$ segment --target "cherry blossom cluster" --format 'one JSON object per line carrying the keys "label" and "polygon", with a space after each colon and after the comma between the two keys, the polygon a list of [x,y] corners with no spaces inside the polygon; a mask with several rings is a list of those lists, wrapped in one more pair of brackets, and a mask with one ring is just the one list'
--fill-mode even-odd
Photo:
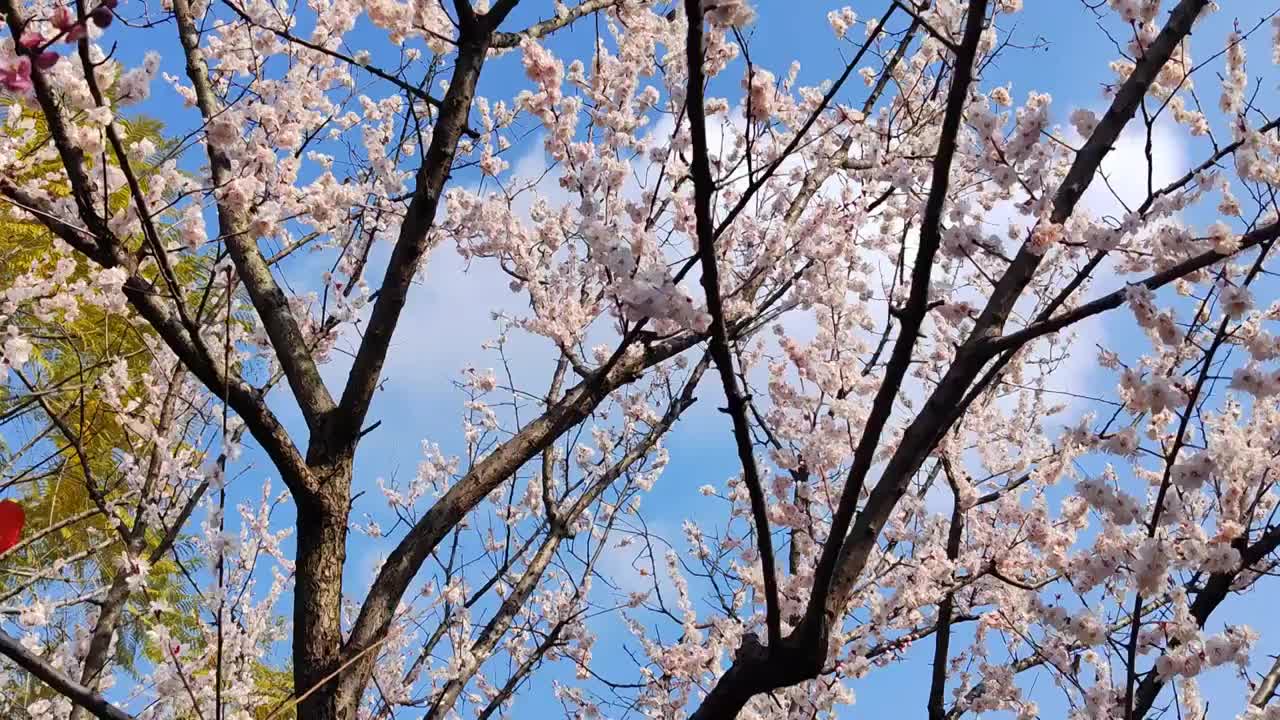
{"label": "cherry blossom cluster", "polygon": [[[363,656],[341,660],[369,666],[356,698],[359,717],[517,713],[530,675],[554,664],[549,693],[574,716],[684,716],[769,642],[769,591],[783,636],[803,629],[825,550],[875,531],[838,607],[824,608],[821,673],[750,698],[738,717],[836,717],[855,701],[860,682],[888,664],[916,662],[945,633],[941,703],[953,713],[1122,718],[1125,703],[1172,702],[1188,717],[1207,705],[1198,683],[1234,672],[1246,689],[1268,644],[1228,602],[1274,575],[1280,418],[1280,309],[1271,286],[1280,143],[1251,87],[1246,47],[1258,58],[1259,29],[1188,35],[1149,79],[1129,137],[1106,109],[1158,47],[1171,2],[1114,0],[1086,11],[1117,38],[1096,106],[1074,107],[1001,74],[1023,55],[1019,0],[992,1],[976,37],[973,83],[947,104],[971,2],[897,4],[884,26],[847,8],[821,8],[838,44],[870,49],[846,69],[773,66],[743,47],[767,32],[748,0],[703,0],[701,68],[688,66],[683,2],[557,3],[553,16],[522,29],[514,15],[472,55],[471,32],[504,3],[450,3],[316,0],[292,17],[270,2],[163,3],[158,21],[112,25],[115,1],[83,12],[29,3],[30,24],[0,56],[0,84],[11,94],[0,139],[0,222],[48,234],[49,254],[22,259],[0,292],[0,379],[32,403],[67,395],[46,371],[60,327],[126,317],[141,347],[127,356],[106,349],[78,379],[127,440],[111,448],[113,482],[97,510],[117,536],[144,527],[144,543],[94,536],[93,573],[75,561],[47,569],[0,605],[24,648],[71,677],[101,663],[93,687],[150,716],[259,716],[299,616],[284,624],[306,569],[294,554],[332,491],[350,569],[333,594],[334,643],[354,637],[384,577],[417,562]],[[368,452],[355,449],[407,394],[381,392],[347,450],[272,442],[293,434],[273,413],[356,366],[384,365],[362,351],[379,338],[425,332],[412,305],[387,306],[384,299],[433,280],[439,253],[458,253],[470,273],[502,277],[511,296],[492,299],[493,338],[452,375],[454,421],[416,446],[410,472],[364,478]],[[756,472],[715,470],[670,436],[696,426],[727,435],[704,355],[712,327],[726,331]],[[691,69],[704,73],[713,242],[701,243],[689,112]],[[1193,166],[1125,188],[1110,182],[1169,129],[1186,143]],[[132,680],[109,652],[126,638],[101,601],[114,588],[145,649],[146,677]],[[133,128],[162,89],[182,98],[184,119],[160,141]],[[177,26],[178,42],[128,68],[107,42]],[[589,48],[569,54],[555,32],[594,14]],[[40,697],[24,708],[33,717],[69,716],[70,701]],[[699,283],[704,260],[720,270],[720,303],[709,303]],[[334,419],[325,400],[299,436],[322,437]],[[1196,84],[1221,75],[1219,107],[1202,107]],[[760,518],[768,523],[776,578],[761,560]],[[479,97],[465,81],[468,63],[486,63]],[[241,442],[247,431],[276,467],[266,470]],[[190,553],[149,551],[171,531]],[[1071,171],[1101,154],[1086,190]],[[952,158],[944,187],[936,174],[943,142]],[[394,387],[405,378],[373,373],[368,387]],[[1054,681],[1033,687],[1021,673],[1037,668]],[[688,502],[657,504],[656,488]],[[967,371],[965,392],[941,402]],[[518,88],[486,80],[504,71]]]}

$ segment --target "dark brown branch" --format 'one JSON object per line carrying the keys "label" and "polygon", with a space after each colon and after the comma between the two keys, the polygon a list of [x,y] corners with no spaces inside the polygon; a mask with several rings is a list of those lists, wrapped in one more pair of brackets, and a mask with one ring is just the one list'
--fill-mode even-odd
{"label": "dark brown branch", "polygon": [[[806,623],[813,642],[827,633],[843,611],[844,596],[861,570],[861,561],[852,562],[845,546],[847,533],[884,428],[890,416],[903,379],[907,373],[920,329],[927,314],[933,262],[941,243],[942,233],[941,223],[960,126],[973,75],[973,65],[986,20],[986,1],[980,0],[969,5],[964,35],[947,99],[929,193],[921,222],[919,247],[911,275],[911,284],[906,306],[899,316],[900,329],[866,422],[815,574],[814,586],[806,613]],[[891,488],[896,490],[897,482],[886,482],[882,479],[869,501],[865,516],[869,518],[886,517],[896,499],[886,506],[885,501]],[[868,526],[856,538],[860,548],[879,535]]]}
{"label": "dark brown branch", "polygon": [[427,715],[427,720],[447,716],[468,683],[483,663],[493,652],[516,616],[537,587],[563,540],[570,536],[569,529],[609,487],[637,462],[643,458],[671,428],[682,413],[695,403],[693,393],[708,364],[705,357],[692,371],[680,396],[673,399],[663,416],[624,456],[602,473],[569,507],[555,513],[556,520],[552,522],[547,535],[516,583],[509,590],[502,603],[472,644],[467,655],[476,659],[447,682],[435,698]]}
{"label": "dark brown branch", "polygon": [[19,641],[0,630],[0,653],[9,658],[20,667],[63,696],[69,699],[76,705],[85,709],[102,720],[134,720],[134,717],[108,702],[105,697],[76,682],[43,659],[29,652]]}
{"label": "dark brown branch", "polygon": [[[1097,174],[1104,158],[1112,149],[1124,128],[1132,119],[1151,85],[1178,46],[1191,31],[1192,24],[1210,0],[1182,0],[1172,11],[1169,19],[1119,89],[1113,101],[1082,148],[1078,152],[1065,178],[1055,194],[1050,222],[1060,224],[1070,218],[1077,204]],[[1022,292],[1031,280],[1043,257],[1030,243],[1025,242],[1008,269],[997,283],[989,300],[975,324],[974,336],[992,336],[999,333]]]}
{"label": "dark brown branch", "polygon": [[128,272],[122,291],[132,306],[182,362],[213,394],[226,402],[245,422],[251,434],[264,449],[291,490],[302,493],[309,470],[284,427],[266,405],[260,394],[237,377],[227,374],[192,338],[186,328],[163,304],[155,287],[141,275],[135,260],[115,242],[96,243],[90,234],[51,213],[44,203],[19,188],[6,178],[0,177],[0,196],[18,208],[32,213],[54,234],[103,268],[120,267]]}
{"label": "dark brown branch", "polygon": [[496,487],[527,462],[539,454],[564,432],[587,417],[598,404],[614,390],[639,378],[645,369],[668,359],[692,347],[703,339],[700,335],[690,333],[646,346],[646,352],[619,360],[607,374],[594,376],[569,389],[558,402],[477,463],[432,506],[397,545],[381,568],[355,622],[344,652],[348,655],[355,654],[384,634],[392,619],[397,604],[424,561],[453,527]]}
{"label": "dark brown branch", "polygon": [[[111,643],[124,616],[125,606],[132,592],[129,582],[132,573],[127,566],[121,568],[109,587],[106,598],[102,601],[97,618],[90,633],[89,646],[81,665],[80,682],[90,689],[96,691],[102,675],[107,666]],[[143,511],[164,467],[161,447],[153,442],[150,450],[144,485],[139,502],[134,514],[134,522],[126,537],[126,558],[139,554],[145,545],[149,524]],[[158,432],[167,432],[174,419],[183,373],[180,364],[170,376],[170,382],[155,426]],[[156,548],[162,556],[177,537],[176,532],[168,532],[162,548]],[[186,518],[181,515],[172,526],[179,529],[184,523]],[[71,717],[75,720],[81,714],[73,710]]]}
{"label": "dark brown branch", "polygon": [[[1236,569],[1211,574],[1190,604],[1190,613],[1199,627],[1203,628],[1211,615],[1228,596],[1239,575],[1260,563],[1269,555],[1280,548],[1280,527],[1270,527],[1255,543],[1246,546],[1243,537],[1232,543],[1241,554],[1241,562]],[[1134,695],[1132,718],[1146,718],[1166,682],[1152,669],[1144,677]]]}
{"label": "dark brown branch", "polygon": [[[948,669],[952,619],[954,608],[955,591],[950,591],[944,597],[938,608],[938,619],[936,624],[935,643],[930,688],[927,707],[930,720],[945,720],[946,710],[944,698]],[[953,563],[958,559],[964,526],[964,510],[957,485],[947,461],[940,459],[953,494],[953,506],[948,533],[946,556]]]}
{"label": "dark brown branch", "polygon": [[745,399],[736,379],[728,337],[715,245],[716,233],[711,209],[712,197],[715,192],[715,181],[711,173],[706,128],[705,103],[703,97],[703,20],[700,0],[686,0],[685,7],[688,21],[687,40],[687,106],[692,144],[691,176],[694,184],[694,208],[697,238],[697,250],[701,265],[701,279],[711,320],[709,330],[709,349],[718,371],[732,423],[735,444],[749,496],[762,572],[766,609],[766,623],[769,646],[774,648],[781,642],[781,625],[776,570],[766,498],[755,458]]}
{"label": "dark brown branch", "polygon": [[[308,342],[301,332],[288,301],[249,230],[249,220],[219,198],[216,202],[220,236],[230,253],[238,274],[249,294],[304,417],[313,434],[336,406],[320,375]],[[186,72],[196,94],[196,104],[206,124],[214,121],[221,109],[210,82],[208,68],[199,44],[199,31],[188,0],[174,0],[174,12],[185,57]],[[225,149],[212,142],[205,141],[214,187],[223,187],[234,180],[231,160]]]}
{"label": "dark brown branch", "polygon": [[407,298],[409,289],[422,261],[432,246],[431,233],[445,184],[449,178],[460,138],[465,128],[475,90],[491,39],[491,30],[473,28],[463,21],[464,32],[459,41],[459,50],[452,77],[433,130],[431,140],[416,175],[416,186],[405,214],[368,322],[353,362],[339,405],[322,437],[320,452],[330,456],[348,451],[362,427],[375,391],[378,386],[388,350]]}
{"label": "dark brown branch", "polygon": [[[888,420],[927,310],[933,259],[941,242],[941,219],[964,106],[972,77],[973,63],[986,19],[987,0],[978,0],[970,5],[960,55],[948,94],[931,187],[907,306],[901,316],[902,330],[893,351],[884,378],[875,397],[821,555],[815,573],[814,587],[801,626],[778,647],[763,648],[748,635],[729,670],[720,678],[693,716],[697,720],[735,717],[754,694],[790,685],[818,675],[825,661],[829,634],[843,608],[843,597],[830,591],[834,584],[844,593],[861,568],[847,562],[841,548],[883,429]],[[865,533],[872,544],[879,531]],[[888,507],[882,511],[887,519]]]}
{"label": "dark brown branch", "polygon": [[929,35],[941,43],[954,54],[959,54],[959,49],[955,43],[933,27],[912,7],[910,2],[904,2],[901,0],[893,0],[892,4],[908,14],[917,23],[925,28]]}
{"label": "dark brown branch", "polygon": [[[441,107],[441,101],[420,88],[372,65],[358,61],[353,57],[299,37],[288,31],[264,25],[256,22],[237,4],[229,0],[223,0],[226,5],[247,24],[270,32],[285,41],[328,56],[364,70],[375,76],[393,84],[409,95],[434,107]],[[477,134],[472,131],[468,133],[473,137]]]}
{"label": "dark brown branch", "polygon": [[[1125,302],[1126,290],[1117,290],[1050,319],[1035,323],[1017,331],[992,340],[985,344],[986,351],[992,354],[1019,347],[1036,338],[1057,332],[1080,321],[1118,307]],[[1152,290],[1156,290],[1196,271],[1210,266],[1260,245],[1268,244],[1280,237],[1280,223],[1273,223],[1241,235],[1238,251],[1229,255],[1210,250],[1186,260],[1134,284]]]}
{"label": "dark brown branch", "polygon": [[585,0],[570,8],[564,15],[540,21],[522,30],[514,32],[495,32],[492,44],[493,48],[513,48],[518,46],[526,39],[535,40],[568,26],[577,20],[590,14],[616,6],[622,0]]}
{"label": "dark brown branch", "polygon": [[[904,492],[907,481],[942,436],[957,419],[964,394],[992,354],[982,348],[988,333],[998,331],[1041,259],[1026,242],[1006,274],[999,281],[970,338],[958,349],[955,360],[904,435],[853,529],[841,562],[840,582],[826,600],[828,621],[833,623],[843,609],[844,600],[878,538],[881,529]],[[1097,129],[1076,158],[1055,200],[1054,222],[1063,222],[1071,212],[1123,127],[1133,117],[1141,97],[1191,27],[1191,22],[1207,0],[1183,0],[1120,90]],[[926,228],[922,228],[922,250]]]}
{"label": "dark brown branch", "polygon": [[[885,28],[896,7],[891,5],[882,17],[874,30],[847,65],[842,73],[832,84],[818,105],[810,114],[775,160],[768,165],[748,186],[742,193],[735,204],[725,215],[715,229],[714,237],[718,238],[748,205],[755,195],[808,136],[809,131],[829,106],[839,91]],[[873,92],[869,102],[879,94],[878,90]]]}

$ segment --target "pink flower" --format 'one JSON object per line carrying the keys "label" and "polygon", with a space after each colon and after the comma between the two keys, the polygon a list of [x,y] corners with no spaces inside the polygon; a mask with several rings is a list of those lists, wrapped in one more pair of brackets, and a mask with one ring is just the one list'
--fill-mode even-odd
{"label": "pink flower", "polygon": [[54,27],[63,32],[62,39],[69,43],[77,41],[86,36],[86,29],[84,25],[78,22],[67,7],[63,6],[56,9],[53,13],[51,20]]}
{"label": "pink flower", "polygon": [[26,51],[29,56],[34,58],[34,66],[42,70],[48,69],[57,63],[59,56],[56,52],[46,50],[40,51],[51,41],[40,33],[32,32],[24,32],[19,40],[18,45]]}
{"label": "pink flower", "polygon": [[69,9],[66,6],[55,9],[51,18],[51,22],[55,28],[65,32],[69,30],[75,25],[75,21]]}
{"label": "pink flower", "polygon": [[0,86],[9,92],[23,94],[29,92],[32,88],[30,73],[32,65],[30,59],[26,57],[16,57],[9,61],[6,67],[0,68]]}
{"label": "pink flower", "polygon": [[56,52],[50,51],[46,51],[37,55],[34,62],[35,66],[42,70],[46,70],[54,66],[58,61],[60,57]]}
{"label": "pink flower", "polygon": [[33,50],[38,48],[45,44],[46,40],[40,33],[32,32],[28,31],[23,33],[20,38],[18,44],[22,47],[29,50]]}
{"label": "pink flower", "polygon": [[743,80],[743,87],[747,90],[750,119],[763,122],[768,120],[773,113],[776,102],[777,92],[775,88],[775,76],[767,70],[755,69],[749,76]]}

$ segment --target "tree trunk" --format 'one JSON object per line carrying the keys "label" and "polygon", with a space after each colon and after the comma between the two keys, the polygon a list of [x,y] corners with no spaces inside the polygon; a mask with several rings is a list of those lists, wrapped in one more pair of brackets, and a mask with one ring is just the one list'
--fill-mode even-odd
{"label": "tree trunk", "polygon": [[343,707],[336,691],[336,679],[327,679],[340,666],[342,645],[341,622],[342,585],[353,462],[349,457],[337,460],[330,466],[313,470],[318,491],[307,503],[299,502],[294,602],[293,671],[295,696],[312,693],[297,704],[297,717],[318,720],[353,720],[355,707]]}

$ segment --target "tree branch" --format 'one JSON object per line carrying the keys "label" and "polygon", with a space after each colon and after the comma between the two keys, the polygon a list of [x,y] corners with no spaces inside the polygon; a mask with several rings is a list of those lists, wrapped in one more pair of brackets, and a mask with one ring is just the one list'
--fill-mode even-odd
{"label": "tree branch", "polygon": [[89,231],[72,225],[55,214],[42,202],[16,186],[8,178],[0,177],[0,195],[18,208],[34,215],[54,234],[103,268],[122,268],[128,273],[122,291],[134,309],[157,333],[175,355],[210,392],[230,405],[271,459],[291,491],[301,496],[310,472],[288,433],[258,392],[210,358],[202,343],[198,344],[184,326],[161,302],[162,295],[141,274],[134,259],[114,241],[96,243]]}
{"label": "tree branch", "polygon": [[[814,587],[805,614],[810,642],[818,642],[833,626],[843,609],[845,596],[862,567],[859,556],[878,535],[878,527],[873,529],[859,518],[860,529],[855,527],[856,549],[851,553],[846,546],[846,536],[884,428],[888,420],[910,363],[919,332],[927,315],[933,261],[940,246],[942,234],[941,220],[949,186],[951,166],[957,149],[957,139],[973,73],[974,62],[986,19],[987,0],[976,0],[967,9],[966,26],[947,99],[929,193],[921,222],[919,247],[913,269],[907,303],[899,318],[900,330],[867,419],[815,573]],[[868,519],[887,515],[897,498],[887,508],[883,505],[890,488],[898,489],[897,475],[892,475],[893,481],[880,480],[864,514]]]}
{"label": "tree branch", "polygon": [[57,692],[102,720],[135,720],[134,717],[108,702],[106,698],[76,682],[43,659],[29,652],[19,641],[0,630],[0,653],[9,658],[19,666]]}
{"label": "tree branch", "polygon": [[[1032,324],[1020,330],[985,342],[983,350],[991,355],[1019,347],[1036,338],[1057,332],[1080,321],[1118,307],[1124,303],[1127,290],[1116,290],[1055,317]],[[1280,222],[1258,228],[1241,236],[1239,249],[1235,253],[1225,254],[1212,250],[1193,257],[1131,285],[1156,290],[1198,270],[1208,267],[1260,245],[1270,244],[1280,237]]]}
{"label": "tree branch", "polygon": [[[1241,555],[1241,562],[1237,568],[1211,574],[1208,578],[1190,606],[1190,614],[1202,629],[1211,615],[1227,597],[1239,574],[1252,567],[1280,548],[1280,526],[1270,528],[1252,545],[1245,546],[1242,540],[1234,544]],[[1145,718],[1166,683],[1153,669],[1147,673],[1139,685],[1135,694],[1132,710],[1132,718]]]}
{"label": "tree branch", "polygon": [[[233,210],[220,198],[216,202],[220,236],[230,252],[240,278],[244,284],[257,311],[304,417],[313,434],[336,406],[320,375],[308,342],[299,328],[291,307],[249,230],[248,218]],[[208,77],[208,68],[199,45],[199,32],[188,0],[175,0],[173,7],[186,62],[186,73],[194,88],[196,104],[205,123],[213,122],[221,110]],[[206,148],[214,187],[224,187],[234,180],[230,157],[224,149],[206,140]]]}
{"label": "tree branch", "polygon": [[586,0],[570,8],[562,15],[538,22],[522,30],[515,32],[495,32],[492,47],[502,49],[518,47],[525,39],[535,40],[568,26],[577,20],[590,14],[617,6],[623,0]]}
{"label": "tree branch", "polygon": [[533,593],[563,540],[569,536],[569,529],[597,498],[632,466],[646,455],[671,428],[682,413],[694,404],[693,393],[708,363],[705,357],[692,371],[680,396],[672,400],[663,416],[631,450],[606,470],[566,509],[557,512],[546,537],[526,566],[519,580],[509,589],[500,606],[471,645],[467,653],[473,660],[446,683],[434,700],[427,715],[427,720],[447,716],[470,680],[493,651],[526,601]]}
{"label": "tree branch", "polygon": [[[1190,32],[1194,21],[1210,0],[1182,0],[1171,13],[1169,20],[1146,50],[1117,92],[1113,101],[1082,148],[1078,152],[1065,178],[1055,194],[1050,223],[1061,224],[1071,217],[1078,202],[1096,176],[1104,158],[1112,149],[1124,128],[1132,119],[1151,85],[1178,46]],[[999,333],[1018,298],[1032,278],[1044,256],[1028,242],[1023,243],[1013,261],[997,283],[990,298],[976,322],[973,333],[975,337],[988,336]]]}
{"label": "tree branch", "polygon": [[766,608],[766,622],[769,646],[777,647],[781,640],[781,624],[775,562],[766,500],[755,458],[745,400],[735,377],[721,292],[718,262],[715,249],[715,228],[710,206],[716,186],[710,168],[703,89],[703,18],[700,0],[686,0],[685,7],[688,23],[686,47],[687,83],[687,106],[692,144],[691,176],[693,180],[697,249],[701,265],[701,279],[711,320],[709,331],[709,349],[717,368],[731,418],[737,454],[743,470],[743,481],[748,490],[761,565]]}
{"label": "tree branch", "polygon": [[1275,695],[1277,686],[1280,685],[1280,656],[1277,656],[1270,670],[1265,674],[1251,698],[1250,703],[1256,707],[1265,707]]}
{"label": "tree branch", "polygon": [[455,68],[437,119],[428,148],[416,175],[416,185],[388,263],[380,289],[355,357],[337,410],[321,438],[322,452],[332,453],[343,452],[354,443],[363,424],[376,389],[391,341],[407,299],[409,289],[423,259],[432,246],[430,235],[444,186],[449,177],[460,137],[464,129],[491,37],[488,31],[473,29],[464,21]]}
{"label": "tree branch", "polygon": [[[944,697],[948,671],[952,619],[954,608],[955,591],[949,591],[939,605],[930,688],[927,705],[929,720],[945,720],[946,710]],[[964,528],[964,510],[957,485],[947,461],[940,458],[939,461],[942,465],[953,494],[953,505],[946,548],[946,556],[953,564],[958,557]]]}
{"label": "tree branch", "polygon": [[[888,517],[905,491],[907,481],[956,418],[962,399],[991,354],[983,350],[984,339],[991,331],[998,331],[1041,259],[1026,242],[1005,275],[1000,279],[968,340],[957,351],[955,359],[903,436],[841,551],[839,578],[826,601],[827,622],[834,623],[841,613],[854,580],[859,575]],[[1053,214],[1055,223],[1067,219],[1122,128],[1133,116],[1142,97],[1181,40],[1190,31],[1193,20],[1207,0],[1183,0],[1122,87],[1100,125],[1077,156],[1058,193]],[[925,247],[924,239],[927,228],[922,228],[922,253]],[[874,444],[866,446],[866,455],[874,451]],[[810,603],[822,601],[815,592]],[[912,292],[916,292],[916,282],[913,277]],[[903,336],[909,334],[904,322]]]}

